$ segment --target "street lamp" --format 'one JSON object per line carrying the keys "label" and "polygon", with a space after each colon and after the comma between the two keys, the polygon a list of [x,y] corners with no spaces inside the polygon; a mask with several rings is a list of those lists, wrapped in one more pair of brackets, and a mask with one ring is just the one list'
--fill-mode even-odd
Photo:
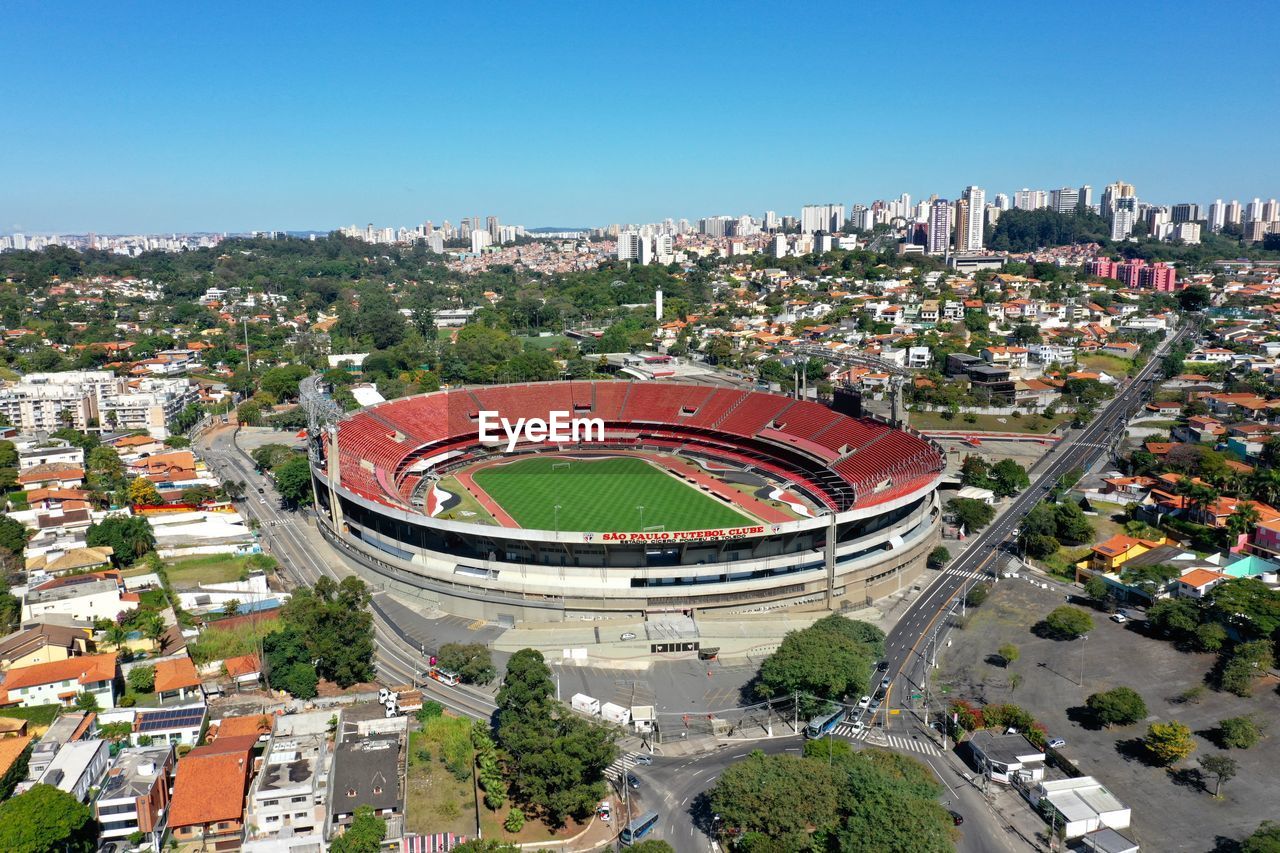
{"label": "street lamp", "polygon": [[1080,636],[1081,642],[1080,651],[1081,649],[1080,666],[1080,674],[1079,685],[1083,686],[1084,661],[1085,643],[1089,636],[1085,634]]}

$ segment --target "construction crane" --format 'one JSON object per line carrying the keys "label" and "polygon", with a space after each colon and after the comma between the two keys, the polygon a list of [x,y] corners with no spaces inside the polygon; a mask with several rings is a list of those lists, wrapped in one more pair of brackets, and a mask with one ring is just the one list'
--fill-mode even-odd
{"label": "construction crane", "polygon": [[856,351],[844,352],[834,352],[826,347],[815,344],[799,344],[793,347],[794,354],[848,367],[865,367],[888,374],[891,410],[891,422],[896,427],[902,428],[907,426],[908,416],[904,395],[904,387],[907,380],[913,375],[910,371],[878,356]]}

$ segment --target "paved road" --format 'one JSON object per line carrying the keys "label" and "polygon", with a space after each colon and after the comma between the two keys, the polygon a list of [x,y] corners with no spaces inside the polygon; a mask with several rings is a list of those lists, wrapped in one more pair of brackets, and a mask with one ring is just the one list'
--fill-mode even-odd
{"label": "paved road", "polygon": [[[196,448],[218,476],[224,479],[243,480],[247,486],[245,499],[238,503],[238,510],[249,518],[256,518],[260,525],[261,540],[266,551],[276,557],[295,582],[310,585],[324,575],[337,579],[352,573],[311,524],[309,512],[290,512],[282,510],[271,480],[257,473],[251,459],[234,443],[235,429],[225,428],[206,433],[199,438]],[[451,709],[468,716],[487,719],[496,708],[487,697],[464,689],[448,688],[429,681],[424,685],[419,677],[426,667],[419,645],[405,638],[402,628],[383,614],[391,602],[379,593],[374,595],[375,663],[379,682],[388,686],[412,684],[422,687],[425,693]]]}
{"label": "paved road", "polygon": [[1150,395],[1162,366],[1162,355],[1188,332],[1185,326],[1160,346],[1148,363],[1097,415],[1086,427],[1065,439],[1033,469],[1032,486],[1018,496],[1000,517],[968,546],[962,555],[937,576],[932,584],[902,615],[887,637],[887,659],[894,679],[877,722],[883,723],[892,704],[894,688],[905,694],[911,685],[921,684],[927,667],[926,653],[932,653],[929,642],[934,633],[946,621],[942,618],[959,602],[960,593],[984,573],[1029,511],[1044,498],[1063,474],[1076,467],[1086,470],[1106,452],[1112,440]]}

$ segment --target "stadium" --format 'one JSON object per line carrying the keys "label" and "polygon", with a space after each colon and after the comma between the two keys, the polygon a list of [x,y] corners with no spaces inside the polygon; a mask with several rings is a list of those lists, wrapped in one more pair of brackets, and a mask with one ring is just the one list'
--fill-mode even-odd
{"label": "stadium", "polygon": [[864,605],[912,583],[938,539],[940,513],[936,493],[944,460],[924,438],[871,419],[844,415],[818,403],[759,391],[663,382],[574,381],[456,389],[390,401],[356,411],[311,436],[313,483],[322,530],[331,543],[383,581],[447,612],[505,623],[712,610],[748,612],[791,607],[836,609]]}

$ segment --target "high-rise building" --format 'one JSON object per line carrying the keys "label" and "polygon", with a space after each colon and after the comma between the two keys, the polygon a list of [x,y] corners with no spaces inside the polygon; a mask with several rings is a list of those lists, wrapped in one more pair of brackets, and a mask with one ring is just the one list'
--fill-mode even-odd
{"label": "high-rise building", "polygon": [[1093,190],[1091,185],[1084,185],[1079,188],[1078,195],[1078,201],[1081,206],[1087,209],[1093,208]]}
{"label": "high-rise building", "polygon": [[950,223],[951,206],[946,199],[935,199],[930,206],[928,222],[928,236],[927,253],[936,255],[946,254],[950,239]]}
{"label": "high-rise building", "polygon": [[1113,216],[1117,207],[1117,200],[1123,198],[1130,198],[1135,199],[1134,212],[1136,216],[1136,188],[1132,185],[1119,180],[1105,187],[1102,195],[1101,210],[1103,216],[1109,219]]}
{"label": "high-rise building", "polygon": [[985,191],[978,186],[969,186],[963,192],[962,199],[968,204],[962,234],[960,222],[957,215],[956,247],[958,251],[966,252],[981,251],[984,237]]}
{"label": "high-rise building", "polygon": [[500,225],[498,216],[488,216],[486,220],[486,230],[490,235],[491,240],[495,243],[500,242]]}
{"label": "high-rise building", "polygon": [[1189,221],[1174,225],[1173,237],[1189,245],[1199,244],[1201,239],[1201,225],[1196,221]]}
{"label": "high-rise building", "polygon": [[764,219],[764,228],[769,231],[777,230],[779,226],[779,221],[777,213],[774,211],[770,210],[765,212]]}
{"label": "high-rise building", "polygon": [[1035,210],[1049,206],[1049,197],[1048,193],[1042,190],[1031,190],[1026,187],[1014,193],[1014,207],[1023,210]]}
{"label": "high-rise building", "polygon": [[1241,204],[1238,200],[1233,200],[1225,205],[1224,218],[1224,224],[1239,225],[1243,219],[1243,208]]}
{"label": "high-rise building", "polygon": [[1226,208],[1221,199],[1217,199],[1209,206],[1208,215],[1208,225],[1211,232],[1221,232],[1226,221]]}
{"label": "high-rise building", "polygon": [[[1111,239],[1116,241],[1128,239],[1132,234],[1137,215],[1137,199],[1133,196],[1113,196],[1111,200]],[[1104,207],[1106,202],[1104,196]]]}
{"label": "high-rise building", "polygon": [[816,231],[837,232],[843,227],[845,216],[845,208],[843,204],[832,204],[807,205],[802,208],[801,225],[801,234],[807,234]]}
{"label": "high-rise building", "polygon": [[1190,222],[1200,221],[1201,217],[1199,204],[1193,203],[1181,203],[1173,205],[1171,213],[1171,220],[1174,225]]}
{"label": "high-rise building", "polygon": [[475,228],[470,231],[471,252],[475,253],[479,253],[486,247],[492,244],[493,240],[488,231]]}
{"label": "high-rise building", "polygon": [[1262,205],[1261,213],[1260,217],[1262,221],[1270,223],[1280,221],[1280,203],[1275,199],[1270,199]]}
{"label": "high-rise building", "polygon": [[1262,219],[1262,203],[1260,199],[1256,197],[1248,204],[1245,217],[1246,221],[1258,221]]}
{"label": "high-rise building", "polygon": [[733,217],[725,216],[712,217],[704,218],[699,221],[699,231],[703,234],[715,238],[722,238],[727,236],[732,223],[736,221]]}
{"label": "high-rise building", "polygon": [[966,199],[961,198],[954,203],[952,220],[954,224],[954,248],[957,253],[969,251],[967,244],[970,220],[969,204]]}
{"label": "high-rise building", "polygon": [[1076,188],[1068,187],[1052,190],[1051,195],[1050,205],[1052,209],[1059,213],[1073,213],[1079,203],[1079,192]]}
{"label": "high-rise building", "polygon": [[1002,211],[1010,209],[1010,199],[1008,195],[1004,193],[997,193],[994,198],[994,204],[996,208]]}

